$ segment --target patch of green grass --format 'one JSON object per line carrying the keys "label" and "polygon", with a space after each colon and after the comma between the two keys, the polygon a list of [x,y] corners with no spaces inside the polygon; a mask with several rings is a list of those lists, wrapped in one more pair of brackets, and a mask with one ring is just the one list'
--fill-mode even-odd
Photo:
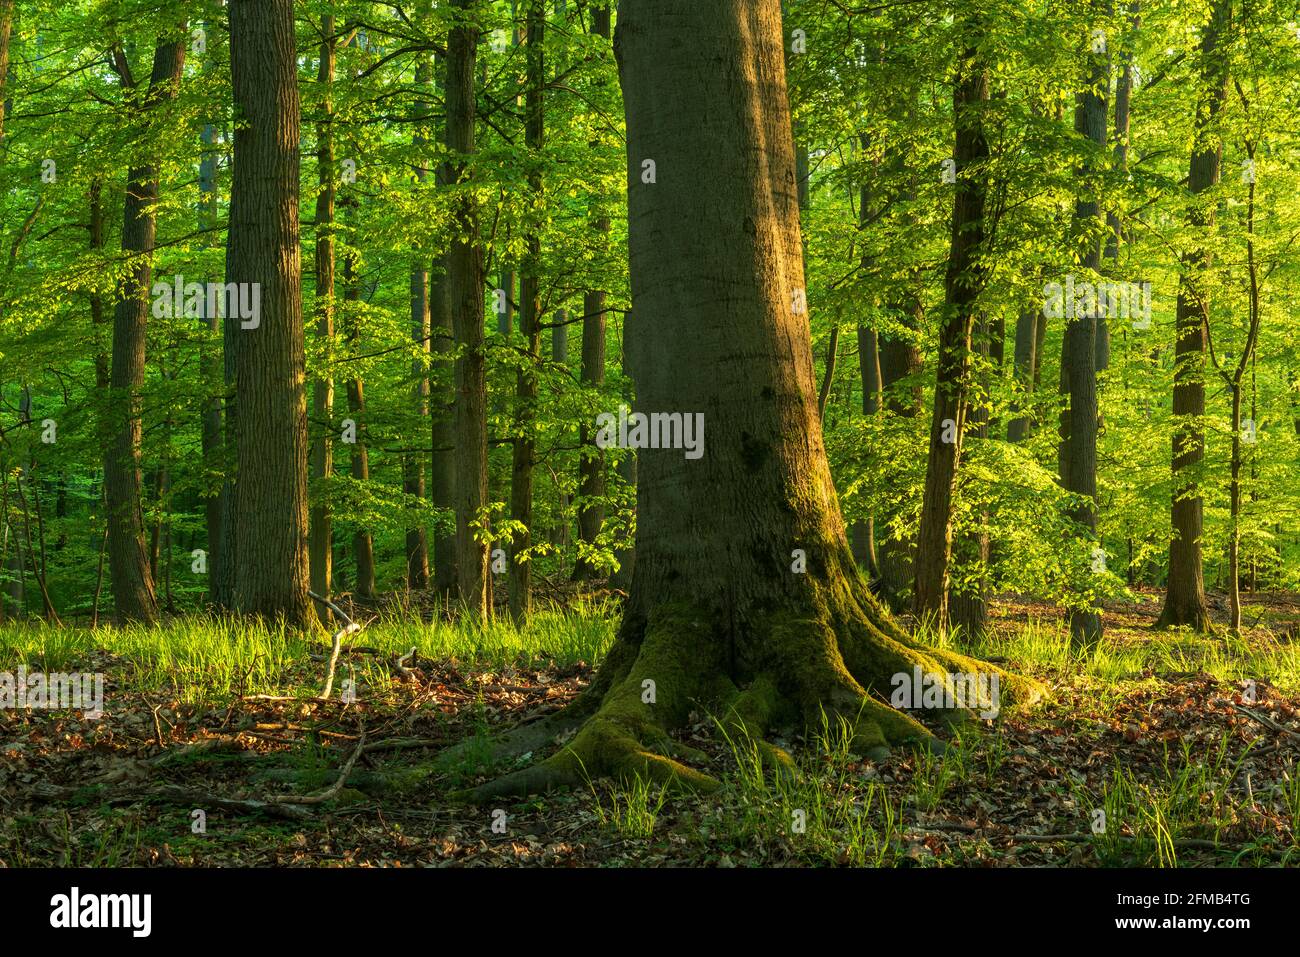
{"label": "patch of green grass", "polygon": [[55,627],[39,621],[26,622],[10,622],[0,627],[0,669],[13,670],[24,664],[28,669],[49,672],[65,672],[71,670],[72,663],[94,647],[91,630]]}
{"label": "patch of green grass", "polygon": [[1131,769],[1116,765],[1099,796],[1080,790],[1080,801],[1091,824],[1098,809],[1105,813],[1101,829],[1094,827],[1093,846],[1103,866],[1135,866],[1178,867],[1179,859],[1178,839],[1189,837],[1220,841],[1224,829],[1239,821],[1241,810],[1229,789],[1241,766],[1229,757],[1228,737],[1225,733],[1216,751],[1195,757],[1185,742],[1176,756],[1166,749],[1160,777],[1153,781],[1142,781]]}
{"label": "patch of green grass", "polygon": [[[40,624],[11,624],[0,627],[0,669],[13,670],[22,665],[30,670],[62,671],[98,648],[125,658],[131,667],[113,676],[127,688],[148,693],[168,692],[184,703],[197,704],[227,700],[239,694],[318,694],[323,666],[308,657],[326,651],[326,643],[320,639],[308,640],[279,628],[227,618],[197,616],[170,620],[159,627],[58,628]],[[425,621],[392,613],[369,626],[357,642],[401,655],[414,646],[422,657],[477,668],[599,662],[612,643],[618,621],[617,608],[610,602],[579,602],[567,609],[541,608],[521,630],[506,619],[479,626],[466,622]],[[357,676],[374,684],[386,684],[390,676],[388,664],[370,657],[359,662]],[[350,661],[341,662],[339,679],[350,676]]]}
{"label": "patch of green grass", "polygon": [[591,601],[581,600],[563,608],[544,606],[537,608],[522,629],[508,619],[498,618],[484,625],[473,624],[465,620],[427,622],[399,615],[389,615],[366,628],[363,643],[400,655],[415,646],[419,655],[427,659],[449,661],[481,668],[497,668],[553,663],[563,667],[582,661],[592,665],[602,659],[613,642],[619,619],[618,605],[611,600]]}
{"label": "patch of green grass", "polygon": [[800,755],[795,769],[773,770],[758,743],[745,732],[730,733],[720,721],[716,723],[730,750],[737,770],[725,777],[721,805],[709,819],[710,829],[720,830],[725,841],[737,847],[768,843],[782,837],[800,860],[806,863],[880,867],[897,861],[901,838],[899,810],[879,783],[863,780],[858,757],[851,753],[852,729],[841,717],[832,722],[824,716],[821,729],[813,736],[812,748]]}
{"label": "patch of green grass", "polygon": [[647,779],[636,778],[628,782],[605,788],[603,793],[593,785],[588,784],[596,800],[594,812],[601,826],[633,839],[649,839],[652,835],[657,819],[667,800],[667,785],[657,787]]}
{"label": "patch of green grass", "polygon": [[104,868],[133,866],[141,844],[140,824],[136,817],[118,811],[96,819],[96,826],[74,832],[70,818],[65,814],[63,818],[63,847],[60,852],[60,866],[71,867]]}
{"label": "patch of green grass", "polygon": [[911,799],[920,811],[932,812],[938,809],[955,784],[965,780],[971,775],[966,763],[968,751],[962,747],[949,746],[942,755],[936,755],[927,749],[918,750],[915,757],[915,772],[911,781]]}
{"label": "patch of green grass", "polygon": [[974,636],[923,629],[917,631],[917,638],[976,657],[1006,659],[1012,668],[1032,672],[1051,671],[1063,676],[1078,675],[1109,686],[1144,672],[1207,673],[1223,681],[1266,680],[1286,693],[1300,692],[1300,644],[1233,636],[1224,631],[1214,635],[1199,635],[1187,630],[1143,631],[1115,628],[1107,631],[1102,641],[1087,649],[1072,647],[1067,626],[1063,621],[1046,622],[1034,619],[1013,630],[990,630]]}

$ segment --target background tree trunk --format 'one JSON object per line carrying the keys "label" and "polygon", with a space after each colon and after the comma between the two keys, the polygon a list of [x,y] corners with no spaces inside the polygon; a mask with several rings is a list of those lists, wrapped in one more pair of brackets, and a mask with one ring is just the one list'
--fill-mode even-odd
{"label": "background tree trunk", "polygon": [[[605,494],[605,458],[602,450],[596,447],[594,431],[590,422],[583,420],[580,433],[581,445],[578,487],[578,533],[580,542],[593,546],[604,523],[604,508],[600,501]],[[587,290],[583,299],[582,360],[581,378],[585,386],[593,391],[599,391],[605,383],[604,367],[606,360],[606,293],[602,290]],[[592,9],[592,33],[607,40],[611,39],[611,11],[607,3]],[[607,245],[611,226],[609,217],[594,209],[593,229],[598,243],[603,246]],[[573,578],[577,580],[592,578],[596,572],[595,567],[580,557],[576,564]]]}
{"label": "background tree trunk", "polygon": [[[412,361],[413,397],[416,414],[422,418],[429,415],[431,395],[427,355],[430,351],[431,317],[429,298],[429,274],[427,266],[420,260],[418,251],[410,278],[411,333],[419,355]],[[406,530],[407,584],[411,590],[425,590],[429,585],[428,540],[424,524]],[[420,499],[425,497],[425,469],[422,455],[408,451],[404,458],[404,490],[407,495]],[[430,107],[426,100],[418,100],[415,106],[415,116],[418,124],[414,139],[418,149],[429,141],[422,125],[428,122]],[[428,59],[422,58],[417,66],[415,84],[420,91],[426,90],[431,83],[432,71]],[[427,178],[427,168],[420,161],[415,174],[417,182],[423,184]]]}
{"label": "background tree trunk", "polygon": [[985,268],[978,259],[984,238],[984,218],[989,150],[982,112],[989,100],[989,75],[978,46],[982,38],[974,34],[961,53],[954,94],[956,180],[950,248],[945,284],[945,312],[940,331],[939,354],[924,495],[918,537],[914,601],[917,614],[934,615],[941,627],[946,624],[949,569],[952,541],[952,502],[968,408],[971,338],[977,299],[984,284]]}
{"label": "background tree trunk", "polygon": [[[1096,529],[1098,397],[1095,365],[1099,309],[1085,309],[1085,315],[1074,315],[1076,303],[1068,303],[1062,349],[1060,391],[1069,398],[1060,420],[1059,471],[1063,488],[1083,498],[1086,503],[1070,511],[1070,516],[1080,527],[1084,538],[1095,542]],[[1089,70],[1086,89],[1076,95],[1074,130],[1100,146],[1106,144],[1106,97],[1109,87],[1109,63],[1106,53],[1093,50],[1088,56]],[[1081,234],[1092,228],[1091,223],[1102,215],[1090,163],[1079,169],[1081,196],[1076,202],[1074,217]],[[1101,621],[1098,607],[1072,609],[1070,615],[1071,640],[1078,645],[1091,645],[1101,639]],[[1080,281],[1094,281],[1101,264],[1101,248],[1095,236],[1086,236],[1079,263],[1089,273]],[[1106,13],[1106,0],[1095,0],[1094,9],[1098,15]]]}
{"label": "background tree trunk", "polygon": [[[857,332],[859,367],[862,384],[862,413],[868,417],[876,415],[880,411],[881,377],[877,335],[875,330],[863,325],[858,325]],[[879,576],[876,545],[874,516],[870,516],[854,523],[850,531],[850,541],[855,561],[871,580],[876,580]]]}
{"label": "background tree trunk", "polygon": [[[457,344],[454,432],[456,455],[456,526],[458,591],[465,610],[473,618],[487,620],[491,611],[487,545],[475,538],[475,529],[487,500],[486,379],[484,343],[483,285],[484,271],[479,238],[479,213],[472,195],[460,196],[453,212],[456,226],[448,256],[448,304]],[[480,8],[479,0],[452,0],[452,7],[463,16],[449,32],[445,92],[447,118],[446,145],[453,155],[449,168],[449,182],[458,183],[468,175],[467,162],[475,151],[475,66],[478,31],[473,25]]]}
{"label": "background tree trunk", "polygon": [[[334,15],[322,17],[322,38],[317,81],[322,87],[322,117],[317,126],[317,159],[319,192],[315,213],[315,272],[317,336],[325,345],[325,375],[313,384],[313,414],[318,432],[311,451],[311,480],[317,484],[319,497],[325,495],[325,485],[333,474],[333,429],[334,380],[331,369],[334,331],[335,258],[334,251],[335,180],[336,172],[334,163],[332,89],[335,67],[336,36]],[[333,533],[331,509],[326,501],[318,501],[310,510],[309,539],[310,582],[313,591],[324,598],[330,597],[332,589]]]}
{"label": "background tree trunk", "polygon": [[[533,474],[535,447],[534,436],[538,388],[537,369],[540,362],[541,278],[541,235],[534,226],[527,240],[528,256],[521,282],[520,328],[525,340],[526,358],[517,375],[515,431],[512,459],[511,516],[523,527],[512,535],[510,553],[511,563],[508,593],[511,616],[518,625],[526,622],[531,610],[531,564],[526,553],[532,542],[533,522]],[[529,188],[536,202],[543,202],[543,184],[539,164],[544,134],[544,71],[543,48],[545,12],[542,0],[529,0],[527,16],[526,145],[534,163],[528,177]]]}
{"label": "background tree trunk", "polygon": [[[129,274],[120,290],[114,314],[110,386],[113,402],[111,414],[116,424],[105,458],[109,569],[116,621],[139,621],[151,624],[157,620],[157,606],[144,532],[140,457],[143,431],[140,394],[145,378],[146,332],[150,308],[159,178],[158,166],[148,163],[131,167],[128,173],[121,248],[130,260]],[[115,51],[126,98],[139,98],[137,111],[148,114],[158,102],[175,98],[185,58],[185,45],[179,41],[157,45],[148,90],[136,90],[124,52]]]}
{"label": "background tree trunk", "polygon": [[[1174,425],[1171,466],[1173,475],[1172,528],[1165,602],[1157,627],[1188,626],[1199,631],[1209,628],[1202,562],[1203,502],[1194,474],[1204,457],[1205,365],[1209,316],[1208,294],[1201,286],[1202,277],[1210,268],[1210,252],[1204,246],[1184,254],[1176,311],[1173,405]],[[1188,184],[1192,199],[1187,223],[1208,235],[1214,219],[1213,209],[1197,198],[1220,181],[1223,146],[1216,128],[1227,94],[1229,78],[1228,51],[1220,42],[1230,23],[1231,0],[1215,0],[1211,19],[1201,37],[1202,91],[1198,104]]]}

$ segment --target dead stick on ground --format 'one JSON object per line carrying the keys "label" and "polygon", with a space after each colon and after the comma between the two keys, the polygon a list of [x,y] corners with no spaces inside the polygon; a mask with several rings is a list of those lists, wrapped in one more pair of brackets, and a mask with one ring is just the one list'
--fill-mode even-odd
{"label": "dead stick on ground", "polygon": [[1300,733],[1285,727],[1281,725],[1264,715],[1257,713],[1239,705],[1233,704],[1234,709],[1245,715],[1273,731],[1297,737],[1300,737]]}
{"label": "dead stick on ground", "polygon": [[[103,803],[116,804],[156,800],[193,808],[216,808],[245,812],[261,812],[294,819],[301,819],[307,816],[307,809],[294,805],[248,799],[225,798],[207,791],[174,785],[163,785],[150,788],[131,787],[114,789],[96,796],[96,800]],[[47,801],[67,801],[79,791],[75,788],[41,783],[29,792],[37,799]]]}
{"label": "dead stick on ground", "polygon": [[365,749],[366,734],[363,728],[359,739],[358,744],[345,764],[338,778],[333,785],[326,789],[311,795],[302,796],[296,795],[276,795],[268,798],[267,803],[279,805],[312,805],[322,803],[335,797],[343,787],[355,764]]}

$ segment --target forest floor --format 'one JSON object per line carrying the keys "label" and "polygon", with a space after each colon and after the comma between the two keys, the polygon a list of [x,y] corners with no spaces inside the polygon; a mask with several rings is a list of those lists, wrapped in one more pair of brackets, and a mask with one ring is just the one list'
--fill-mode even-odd
{"label": "forest floor", "polygon": [[786,740],[803,773],[778,779],[763,773],[751,742],[728,740],[703,712],[682,735],[709,758],[701,767],[724,782],[719,792],[701,797],[598,782],[583,790],[482,807],[450,802],[449,793],[498,773],[465,754],[456,765],[431,760],[449,745],[561,707],[582,689],[612,639],[618,613],[612,603],[582,602],[541,614],[521,633],[504,623],[480,634],[387,612],[344,650],[331,699],[320,702],[329,648],[206,619],[178,619],[157,630],[0,627],[0,671],[103,672],[105,713],[93,721],[77,711],[0,709],[0,866],[798,866],[1167,866],[1300,864],[1300,595],[1249,595],[1242,638],[1151,631],[1159,605],[1149,593],[1142,602],[1106,608],[1106,641],[1086,657],[1072,654],[1057,609],[1003,595],[989,635],[960,648],[1041,678],[1053,691],[1047,706],[966,729],[942,757],[899,751],[879,764],[856,756],[833,726],[811,740]]}

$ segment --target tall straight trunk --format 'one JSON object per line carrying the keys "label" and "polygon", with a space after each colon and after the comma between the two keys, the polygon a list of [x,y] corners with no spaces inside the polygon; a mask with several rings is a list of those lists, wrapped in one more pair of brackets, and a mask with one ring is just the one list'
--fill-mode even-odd
{"label": "tall straight trunk", "polygon": [[[217,385],[223,381],[219,341],[221,321],[220,309],[209,309],[206,296],[201,310],[206,336],[201,351],[202,380],[207,394],[201,416],[201,448],[205,472],[211,482],[213,477],[224,475],[226,470],[222,439],[223,399]],[[198,219],[200,228],[206,232],[216,227],[218,219],[216,132],[213,124],[207,123],[201,132],[202,154],[199,170],[200,197]],[[221,527],[222,498],[219,486],[203,490],[204,499],[209,601],[215,604],[217,599],[214,570],[218,566],[221,547]],[[215,240],[204,239],[205,246],[215,246]],[[205,62],[205,70],[212,69]]]}
{"label": "tall straight trunk", "polygon": [[308,446],[299,224],[299,160],[300,104],[297,86],[293,0],[230,0],[231,70],[235,108],[242,121],[236,126],[227,254],[227,282],[258,285],[261,300],[255,326],[228,308],[226,325],[234,341],[237,465],[234,505],[234,605],[238,611],[284,622],[291,628],[309,628],[318,621],[308,595]]}
{"label": "tall straight trunk", "polygon": [[[479,210],[473,196],[467,192],[458,197],[452,210],[455,227],[447,261],[447,300],[457,345],[454,432],[456,455],[455,509],[458,592],[463,605],[472,618],[486,620],[491,610],[487,545],[475,535],[487,502],[486,378],[483,302],[484,268],[479,239]],[[449,183],[456,184],[468,177],[467,160],[475,152],[475,67],[478,30],[474,25],[481,8],[480,0],[452,0],[452,7],[461,15],[448,33],[445,94],[447,120],[446,144],[453,157],[449,163]]]}
{"label": "tall straight trunk", "polygon": [[[990,540],[986,529],[980,527],[963,534],[954,545],[954,565],[963,568],[973,581],[965,581],[958,587],[949,583],[948,612],[950,623],[968,636],[978,636],[986,629],[988,617],[987,568],[990,556]],[[974,324],[972,335],[972,354],[980,360],[980,401],[970,408],[965,439],[986,440],[990,431],[990,412],[987,399],[990,384],[988,366],[992,354],[991,339],[1001,327],[981,315]],[[987,523],[987,512],[980,516],[982,526]]]}
{"label": "tall straight trunk", "polygon": [[[422,419],[430,414],[430,388],[428,355],[430,351],[431,317],[429,298],[429,270],[418,254],[410,276],[411,335],[418,355],[412,361],[413,391],[412,397],[416,413]],[[423,523],[406,531],[407,583],[411,590],[425,590],[429,585],[428,540]],[[410,496],[423,500],[426,494],[425,467],[422,454],[407,451],[404,456],[404,491]],[[418,125],[414,138],[417,149],[422,149],[429,140],[422,124],[427,123],[430,110],[428,102],[424,99],[416,101],[414,113]],[[416,68],[415,85],[423,93],[432,83],[432,68],[427,59],[422,58]],[[417,164],[415,176],[418,183],[423,184],[429,175],[422,159]]]}
{"label": "tall straight trunk", "polygon": [[[1122,174],[1127,174],[1131,117],[1131,104],[1134,76],[1133,58],[1137,32],[1140,25],[1140,0],[1133,0],[1128,5],[1130,28],[1122,46],[1118,76],[1116,82],[1113,135],[1114,145],[1113,149],[1114,167]],[[1123,238],[1123,225],[1117,210],[1107,210],[1108,229],[1103,257],[1109,261],[1109,274],[1117,277],[1120,246]],[[1096,367],[1099,372],[1108,367],[1110,352],[1110,332],[1108,323],[1099,319],[1096,346]]]}
{"label": "tall straight trunk", "polygon": [[[915,272],[911,278],[915,283],[907,294],[890,306],[890,310],[905,328],[915,335],[903,336],[882,335],[878,343],[881,389],[884,408],[894,415],[910,419],[919,417],[923,413],[922,356],[917,340],[924,318],[924,305],[919,293],[921,277]],[[890,530],[879,542],[877,551],[878,585],[885,598],[895,610],[901,610],[907,603],[907,597],[914,580],[915,537],[910,535],[899,539],[889,527],[890,515],[879,515],[876,522],[878,532],[882,527]],[[914,190],[907,193],[908,200],[914,199]],[[899,383],[911,382],[905,390]]]}
{"label": "tall straight trunk", "polygon": [[[874,416],[879,412],[882,380],[878,335],[874,329],[859,322],[857,329],[857,345],[859,372],[862,390],[861,409],[865,416]],[[870,580],[875,582],[879,577],[875,536],[874,514],[853,523],[849,531],[851,550],[859,568],[865,570]],[[860,225],[864,230],[869,223],[873,198],[870,182],[866,180],[859,189],[858,216]],[[864,255],[860,264],[865,273],[872,265],[871,257]],[[860,137],[860,145],[865,153],[869,146],[869,139],[865,134]]]}
{"label": "tall straight trunk", "polygon": [[1038,309],[1022,308],[1017,315],[1014,340],[1013,373],[1016,391],[1016,405],[1020,412],[1007,423],[1007,440],[1014,443],[1022,442],[1029,433],[1030,418],[1026,410],[1034,389],[1034,374],[1037,364],[1036,350],[1037,346],[1037,330]]}
{"label": "tall straight trunk", "polygon": [[330,507],[323,499],[326,485],[333,473],[333,429],[334,382],[331,370],[334,332],[335,256],[334,248],[335,170],[333,140],[333,86],[336,60],[335,17],[326,14],[322,19],[317,82],[321,88],[321,119],[316,123],[318,190],[315,213],[315,255],[316,335],[325,346],[324,375],[313,382],[313,412],[317,433],[311,449],[311,478],[319,500],[311,506],[309,521],[309,559],[311,588],[317,594],[327,599],[332,593],[333,553],[333,525]]}
{"label": "tall straight trunk", "polygon": [[[569,518],[569,511],[572,506],[572,496],[564,489],[557,477],[553,484],[557,500],[554,524],[548,529],[548,541],[559,548],[567,548],[570,543],[571,524]],[[568,361],[568,347],[569,319],[567,310],[561,309],[554,314],[551,327],[550,362],[556,367],[567,371]],[[557,17],[563,12],[561,3],[557,8]]]}
{"label": "tall straight trunk", "polygon": [[935,394],[916,560],[914,606],[919,614],[934,615],[941,628],[947,622],[947,598],[952,539],[952,502],[968,408],[971,339],[977,299],[984,285],[986,268],[979,259],[985,234],[984,218],[987,188],[985,165],[990,154],[983,113],[990,97],[989,74],[978,45],[983,39],[973,35],[961,52],[954,92],[956,182],[950,246],[945,283],[945,303],[940,335]]}
{"label": "tall straight trunk", "polygon": [[[635,566],[635,535],[624,540],[625,546],[615,549],[615,557],[618,567],[611,577],[611,586],[624,591],[630,588]],[[635,490],[638,484],[637,452],[633,447],[623,450],[623,457],[618,464],[619,479],[633,491],[633,515],[635,518],[636,510]],[[624,316],[620,347],[620,366],[622,374],[626,380],[631,381],[632,371],[627,330],[630,312]],[[630,406],[632,397],[625,391],[622,399],[623,403]]]}
{"label": "tall straight trunk", "polygon": [[[1242,393],[1243,379],[1248,363],[1253,369],[1260,322],[1260,280],[1254,245],[1256,197],[1256,185],[1253,178],[1248,185],[1247,224],[1247,266],[1249,281],[1249,324],[1247,340],[1235,368],[1229,373],[1220,371],[1230,390],[1232,439],[1230,465],[1230,521],[1228,584],[1229,594],[1230,628],[1232,635],[1240,635],[1242,615],[1240,587],[1241,571],[1240,552],[1242,497]],[[1254,421],[1254,378],[1252,374],[1252,428]],[[1252,163],[1254,159],[1254,146],[1252,142],[1248,147]]]}
{"label": "tall straight trunk", "polygon": [[[149,314],[159,181],[158,166],[148,163],[132,166],[128,174],[121,247],[130,260],[129,272],[120,289],[114,313],[110,384],[114,427],[105,458],[109,569],[116,621],[139,621],[152,624],[157,620],[157,606],[144,532],[140,457],[143,431],[140,394],[145,378],[146,331]],[[135,90],[124,54],[117,52],[127,97],[139,97],[137,108],[141,114],[148,114],[159,102],[175,98],[184,63],[185,45],[179,41],[158,44],[147,91]]]}
{"label": "tall straight trunk", "polygon": [[[349,415],[355,426],[354,442],[350,444],[350,475],[356,483],[367,484],[370,480],[366,417],[365,384],[360,374],[348,379],[346,387]],[[349,349],[355,353],[360,350],[361,330],[359,307],[361,299],[360,279],[357,274],[357,257],[350,251],[343,256],[343,272],[346,336]],[[372,534],[364,524],[358,524],[353,536],[353,556],[356,574],[353,592],[359,599],[368,600],[375,598],[375,560]],[[348,211],[355,211],[356,200],[349,197],[341,202]]]}
{"label": "tall straight trunk", "polygon": [[7,469],[0,471],[0,564],[4,569],[7,580],[3,591],[0,595],[0,621],[7,619],[10,614],[19,617],[25,615],[25,596],[23,588],[23,563],[21,555],[22,550],[17,529],[11,521],[9,502],[9,473]]}
{"label": "tall straight trunk", "polygon": [[500,275],[497,293],[497,300],[494,304],[497,317],[497,332],[505,337],[511,335],[514,327],[514,310],[516,302],[516,273],[512,270],[503,270]]}
{"label": "tall straight trunk", "polygon": [[[1195,475],[1204,456],[1205,369],[1209,316],[1209,294],[1202,283],[1211,266],[1209,250],[1204,246],[1183,254],[1176,313],[1173,400],[1174,426],[1171,463],[1173,486],[1171,511],[1172,527],[1165,601],[1157,626],[1188,626],[1201,632],[1210,626],[1202,566],[1203,502]],[[1192,203],[1187,223],[1208,240],[1214,217],[1213,208],[1199,200],[1199,195],[1220,182],[1223,146],[1216,126],[1226,100],[1229,81],[1229,56],[1225,41],[1231,18],[1231,0],[1215,0],[1210,21],[1201,34],[1201,94],[1196,107],[1195,135],[1188,180]]]}
{"label": "tall straight trunk", "polygon": [[[438,388],[432,391],[430,404],[432,457],[430,485],[430,499],[433,505],[447,514],[454,514],[456,503],[455,489],[457,456],[454,444],[454,411],[455,407],[454,366],[455,341],[447,299],[447,257],[442,255],[435,258],[430,274],[430,293],[429,297],[434,368],[442,372],[437,378]],[[456,590],[456,538],[453,521],[451,527],[441,523],[433,536],[433,589],[439,596],[448,597]],[[440,167],[436,185],[445,185],[445,170]]]}
{"label": "tall straight trunk", "polygon": [[[867,417],[875,416],[880,410],[881,382],[882,378],[877,335],[875,330],[860,324],[857,329],[859,368],[862,384],[862,413]],[[855,561],[874,581],[879,577],[875,536],[874,515],[869,515],[864,519],[855,522],[850,530],[850,542]]]}
{"label": "tall straight trunk", "polygon": [[[604,523],[604,509],[601,501],[605,494],[605,456],[595,443],[595,431],[589,421],[583,420],[580,432],[578,535],[580,542],[589,547],[594,545]],[[605,379],[606,345],[606,294],[604,290],[589,290],[584,294],[583,307],[581,377],[584,386],[596,393],[603,387]],[[592,10],[592,33],[607,40],[611,38],[611,10],[607,3]],[[592,221],[597,243],[607,246],[611,226],[609,217],[597,211]],[[578,580],[593,577],[597,570],[593,564],[580,557],[576,563],[573,579]]]}
{"label": "tall straight trunk", "polygon": [[[531,610],[531,563],[526,552],[532,544],[533,518],[533,473],[535,450],[534,432],[538,390],[537,369],[540,362],[541,266],[541,245],[540,226],[536,226],[527,238],[528,256],[521,282],[520,328],[525,339],[526,357],[517,374],[515,430],[512,459],[511,517],[522,526],[511,538],[509,592],[510,613],[516,623],[526,622]],[[529,176],[529,188],[535,202],[542,202],[543,184],[538,164],[543,145],[544,127],[544,89],[545,77],[543,53],[545,14],[542,0],[529,0],[527,11],[527,79],[525,135],[526,145],[535,162]]]}
{"label": "tall straight trunk", "polygon": [[[447,296],[448,259],[445,251],[434,255],[429,273],[428,301],[429,305],[432,362],[430,395],[431,463],[429,490],[430,501],[444,515],[454,515],[456,504],[455,489],[457,457],[454,446],[454,427],[455,392],[454,371],[455,340]],[[456,589],[456,539],[454,517],[450,524],[442,520],[434,530],[432,542],[433,559],[432,588],[443,600],[452,597]],[[445,160],[435,169],[435,188],[443,190],[449,181],[449,166]],[[435,84],[439,75],[445,81],[445,68],[441,54],[435,54]]]}
{"label": "tall straight trunk", "polygon": [[[1046,313],[1041,310],[1035,315],[1032,390],[1037,393],[1041,384],[1041,375],[1046,343],[1047,319]],[[1035,424],[1032,418],[1029,423],[1028,431],[1033,433]]]}
{"label": "tall straight trunk", "polygon": [[[1060,391],[1068,397],[1068,407],[1062,411],[1058,459],[1061,486],[1080,497],[1082,502],[1069,513],[1086,540],[1095,540],[1096,526],[1098,402],[1095,359],[1099,309],[1083,309],[1084,315],[1070,315],[1078,310],[1070,309],[1066,316],[1061,359]],[[1076,95],[1074,131],[1101,146],[1106,142],[1106,96],[1109,86],[1109,63],[1105,52],[1090,52],[1087,87]],[[1083,185],[1073,213],[1080,232],[1086,235],[1102,212],[1093,184],[1086,181],[1094,172],[1089,164],[1078,170]],[[1071,641],[1080,645],[1090,645],[1101,639],[1100,610],[1094,605],[1070,610]],[[1086,236],[1079,263],[1092,276],[1101,268],[1101,248],[1094,235]],[[1105,12],[1107,0],[1096,0],[1094,5],[1098,14]]]}
{"label": "tall straight trunk", "polygon": [[[919,646],[880,608],[854,566],[820,434],[809,318],[791,302],[804,283],[790,122],[785,90],[780,0],[621,0],[616,40],[627,119],[630,278],[633,307],[626,338],[639,411],[704,412],[708,426],[703,456],[686,459],[681,448],[641,448],[636,565],[619,634],[594,682],[568,712],[542,727],[543,737],[586,718],[563,750],[475,790],[476,800],[575,785],[598,775],[629,776],[704,789],[717,787],[715,779],[662,753],[666,732],[686,724],[701,700],[735,732],[762,736],[768,726],[794,718],[806,726],[843,717],[860,752],[882,759],[891,744],[930,738],[921,724],[877,699],[895,671],[974,672],[976,661]],[[1029,688],[1001,671],[1004,704]],[[657,160],[658,183],[641,182],[642,160]],[[791,567],[792,549],[805,550],[804,571]]]}
{"label": "tall straight trunk", "polygon": [[5,91],[10,59],[10,44],[13,24],[14,0],[0,0],[0,143],[3,143],[7,97]]}

